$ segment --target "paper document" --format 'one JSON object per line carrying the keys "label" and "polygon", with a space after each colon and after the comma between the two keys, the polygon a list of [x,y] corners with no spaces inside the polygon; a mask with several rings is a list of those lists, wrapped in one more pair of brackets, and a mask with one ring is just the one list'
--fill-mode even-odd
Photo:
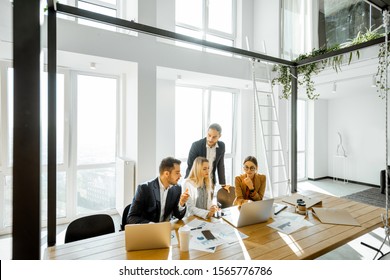
{"label": "paper document", "polygon": [[349,225],[356,226],[360,226],[360,225],[352,216],[348,211],[344,209],[328,208],[319,208],[313,207],[312,212],[322,223],[334,224]]}
{"label": "paper document", "polygon": [[[209,252],[214,252],[217,246],[226,243],[230,243],[238,241],[236,230],[242,239],[248,237],[248,236],[238,231],[233,227],[227,224],[221,223],[211,223],[197,219],[194,219],[189,223],[184,226],[187,227],[191,230],[190,245],[189,244],[190,249],[194,249]],[[202,233],[203,230],[209,230],[216,239],[207,240],[205,236]]]}
{"label": "paper document", "polygon": [[276,220],[272,223],[267,225],[268,226],[286,234],[290,234],[298,230],[303,227],[307,226],[311,226],[314,225],[306,220],[305,221],[305,216],[288,212],[282,212],[277,216],[276,216],[272,219]]}
{"label": "paper document", "polygon": [[322,200],[317,198],[313,198],[295,193],[295,194],[292,195],[287,197],[284,197],[282,201],[293,205],[296,206],[297,206],[297,201],[298,199],[302,199],[305,203],[306,204],[306,208],[310,208],[315,205],[320,205],[322,204]]}

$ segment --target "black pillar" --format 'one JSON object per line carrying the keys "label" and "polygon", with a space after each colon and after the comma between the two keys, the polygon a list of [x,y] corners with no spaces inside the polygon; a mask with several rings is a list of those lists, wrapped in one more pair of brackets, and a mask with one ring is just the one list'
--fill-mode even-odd
{"label": "black pillar", "polygon": [[40,54],[41,50],[40,39],[40,12],[40,0],[27,1],[21,0],[13,0],[13,32],[14,46],[13,50],[14,76],[14,131],[13,154],[13,237],[12,243],[13,259],[40,259],[40,160]]}
{"label": "black pillar", "polygon": [[48,203],[47,207],[48,211],[47,217],[48,221],[48,234],[47,238],[48,246],[54,246],[56,243],[56,213],[57,201],[56,197],[57,191],[56,184],[57,178],[56,135],[57,131],[56,126],[57,117],[56,110],[57,97],[56,84],[57,61],[56,57],[57,47],[56,35],[57,31],[56,20],[56,12],[53,5],[54,5],[53,1],[49,1],[48,16]]}

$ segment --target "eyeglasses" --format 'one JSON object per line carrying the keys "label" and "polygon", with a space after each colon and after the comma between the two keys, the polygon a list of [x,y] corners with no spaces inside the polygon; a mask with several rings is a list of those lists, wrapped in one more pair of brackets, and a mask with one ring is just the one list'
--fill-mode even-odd
{"label": "eyeglasses", "polygon": [[255,171],[256,169],[256,167],[254,166],[249,167],[245,165],[244,164],[243,169],[246,171],[250,170],[251,171]]}

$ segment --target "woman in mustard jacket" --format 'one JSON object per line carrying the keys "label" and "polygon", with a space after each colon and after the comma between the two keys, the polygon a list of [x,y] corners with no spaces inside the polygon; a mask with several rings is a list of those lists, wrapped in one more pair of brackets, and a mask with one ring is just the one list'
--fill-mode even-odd
{"label": "woman in mustard jacket", "polygon": [[235,177],[235,192],[236,196],[235,200],[233,204],[240,206],[245,203],[252,201],[262,200],[264,196],[266,185],[266,176],[261,174],[257,174],[258,166],[257,159],[252,156],[248,156],[244,161],[243,166],[244,174]]}

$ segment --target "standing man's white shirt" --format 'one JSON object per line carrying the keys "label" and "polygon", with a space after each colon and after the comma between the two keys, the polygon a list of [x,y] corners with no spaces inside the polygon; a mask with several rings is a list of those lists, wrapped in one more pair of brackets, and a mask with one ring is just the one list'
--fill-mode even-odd
{"label": "standing man's white shirt", "polygon": [[209,170],[209,175],[212,182],[213,178],[213,173],[212,175],[213,164],[216,158],[216,149],[219,148],[218,143],[217,143],[212,147],[208,147],[210,146],[206,143],[207,154],[207,158],[209,162],[210,169]]}

